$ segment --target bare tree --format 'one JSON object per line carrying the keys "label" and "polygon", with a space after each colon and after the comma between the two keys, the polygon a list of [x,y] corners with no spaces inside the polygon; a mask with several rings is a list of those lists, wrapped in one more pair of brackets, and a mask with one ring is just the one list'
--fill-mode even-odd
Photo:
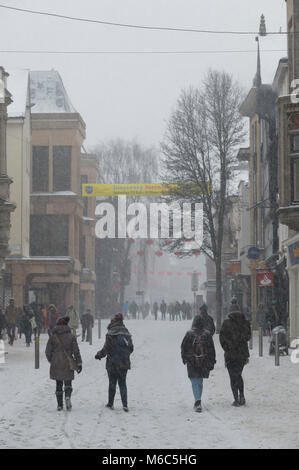
{"label": "bare tree", "polygon": [[[128,183],[150,183],[157,172],[157,151],[153,148],[144,148],[135,141],[125,141],[121,139],[116,139],[108,142],[99,144],[94,150],[94,153],[98,155],[99,161],[99,183],[119,184]],[[116,239],[114,240],[101,240],[100,242],[105,244],[105,256],[110,259],[113,264],[114,257],[114,268],[117,269],[119,286],[119,303],[122,308],[124,301],[125,287],[130,281],[131,252],[132,242],[128,239]],[[144,241],[139,240],[140,250],[144,253],[142,257],[145,268],[147,260],[147,249],[148,247]],[[133,202],[134,198],[129,197],[128,201]],[[113,202],[116,198],[111,198],[111,202]]]}
{"label": "bare tree", "polygon": [[[178,190],[174,196],[177,200],[192,202],[202,202],[204,213],[204,238],[201,250],[215,262],[216,272],[216,300],[217,332],[220,328],[222,317],[222,276],[221,272],[222,258],[222,248],[224,229],[224,219],[227,203],[227,198],[237,151],[245,136],[244,123],[239,113],[239,108],[243,95],[239,86],[228,73],[216,71],[209,71],[200,88],[190,88],[182,92],[168,123],[166,135],[162,147],[164,158],[164,167],[167,180],[178,184]],[[176,240],[170,247],[171,251],[176,249],[184,240]],[[186,183],[193,183],[189,187]],[[197,188],[201,191],[193,190]]]}

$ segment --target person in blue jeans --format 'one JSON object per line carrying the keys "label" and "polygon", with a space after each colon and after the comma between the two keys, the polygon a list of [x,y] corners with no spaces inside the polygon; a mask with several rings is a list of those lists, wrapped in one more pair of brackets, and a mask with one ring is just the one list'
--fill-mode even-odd
{"label": "person in blue jeans", "polygon": [[214,369],[214,365],[216,362],[216,357],[213,339],[211,333],[204,328],[204,322],[200,315],[196,315],[193,320],[192,327],[186,334],[181,345],[181,355],[183,363],[187,365],[188,376],[191,382],[193,394],[195,400],[194,409],[197,413],[202,411],[201,401],[203,388],[203,379],[209,377],[210,371]]}

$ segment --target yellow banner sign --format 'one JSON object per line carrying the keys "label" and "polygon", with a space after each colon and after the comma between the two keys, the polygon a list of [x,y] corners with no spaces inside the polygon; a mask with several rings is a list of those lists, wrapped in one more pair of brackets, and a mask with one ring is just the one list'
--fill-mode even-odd
{"label": "yellow banner sign", "polygon": [[154,196],[164,196],[178,194],[178,195],[192,194],[203,194],[203,188],[206,187],[206,191],[210,193],[210,184],[200,186],[192,184],[179,185],[177,184],[158,184],[152,183],[136,184],[132,183],[130,184],[82,184],[82,196],[89,197],[106,197],[126,195],[127,196],[141,196],[145,197]]}

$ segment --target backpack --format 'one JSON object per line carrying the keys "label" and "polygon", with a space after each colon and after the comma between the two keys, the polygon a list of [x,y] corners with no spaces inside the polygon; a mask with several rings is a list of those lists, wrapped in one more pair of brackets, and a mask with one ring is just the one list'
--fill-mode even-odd
{"label": "backpack", "polygon": [[118,335],[116,335],[113,344],[112,356],[117,359],[127,358],[130,356],[131,352],[130,344],[130,340],[126,335],[122,334]]}
{"label": "backpack", "polygon": [[208,355],[207,346],[204,335],[193,334],[192,351],[192,362],[195,369],[199,369],[203,371],[206,371],[211,370],[210,367]]}

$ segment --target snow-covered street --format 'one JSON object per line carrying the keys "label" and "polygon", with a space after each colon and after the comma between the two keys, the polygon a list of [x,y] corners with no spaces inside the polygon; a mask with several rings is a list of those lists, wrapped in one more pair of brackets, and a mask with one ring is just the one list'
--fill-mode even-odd
{"label": "snow-covered street", "polygon": [[299,401],[297,390],[299,382],[299,365],[292,364],[289,357],[282,357],[280,367],[275,367],[273,357],[269,357],[267,338],[264,344],[264,358],[258,357],[256,336],[249,365],[244,370],[245,388],[247,403],[246,407],[236,408],[231,407],[232,399],[227,371],[224,367],[223,354],[216,335],[217,364],[209,379],[204,381],[203,414],[193,412],[193,395],[185,367],[181,362],[180,353],[181,340],[190,325],[190,321],[175,322],[150,320],[130,320],[125,322],[132,334],[135,348],[132,358],[132,370],[128,372],[129,413],[123,412],[118,391],[114,411],[104,408],[107,401],[108,381],[105,368],[105,360],[97,361],[93,357],[103,344],[107,321],[102,321],[102,339],[96,339],[97,327],[93,333],[93,345],[79,342],[83,360],[83,371],[74,380],[73,411],[56,412],[55,383],[49,379],[49,366],[43,353],[48,335],[41,335],[41,369],[34,370],[34,347],[26,348],[23,339],[17,341],[13,347],[7,346],[6,364],[0,364],[1,391],[0,396],[1,413],[0,418],[0,448],[52,448],[147,449],[258,448],[299,448],[297,416]]}

